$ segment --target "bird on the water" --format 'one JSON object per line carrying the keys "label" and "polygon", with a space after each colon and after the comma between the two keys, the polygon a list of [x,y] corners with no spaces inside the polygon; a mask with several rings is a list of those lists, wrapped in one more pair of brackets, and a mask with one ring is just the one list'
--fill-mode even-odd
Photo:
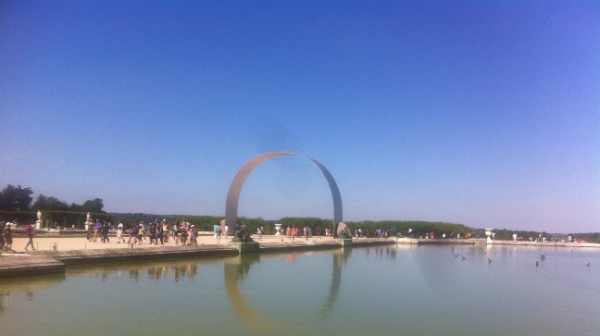
{"label": "bird on the water", "polygon": [[488,259],[488,263],[491,263],[492,261],[489,257]]}

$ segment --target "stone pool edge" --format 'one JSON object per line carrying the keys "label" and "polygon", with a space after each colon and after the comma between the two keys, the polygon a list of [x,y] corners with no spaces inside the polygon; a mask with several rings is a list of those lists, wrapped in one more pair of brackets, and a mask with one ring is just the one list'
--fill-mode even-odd
{"label": "stone pool edge", "polygon": [[[39,251],[24,253],[2,253],[0,260],[0,278],[27,276],[49,274],[65,273],[67,265],[75,265],[150,260],[203,256],[236,255],[240,253],[234,245],[216,245],[182,246],[163,246],[127,249],[70,250],[66,251]],[[344,248],[340,243],[334,240],[315,242],[290,242],[272,243],[261,245],[257,253],[274,253],[290,251],[306,251]],[[354,247],[378,245],[389,245],[396,244],[395,239],[356,239],[352,241]]]}

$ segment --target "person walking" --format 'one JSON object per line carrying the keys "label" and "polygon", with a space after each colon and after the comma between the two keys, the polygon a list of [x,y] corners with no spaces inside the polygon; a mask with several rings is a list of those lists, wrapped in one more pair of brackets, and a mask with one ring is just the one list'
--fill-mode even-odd
{"label": "person walking", "polygon": [[12,231],[11,229],[12,223],[8,222],[4,231],[5,244],[4,246],[5,248],[12,249],[12,241],[13,243],[12,235]]}
{"label": "person walking", "polygon": [[169,226],[166,220],[167,219],[164,219],[162,224],[162,228],[163,232],[164,243],[168,243],[169,233]]}
{"label": "person walking", "polygon": [[118,221],[117,232],[117,243],[121,243],[121,239],[125,244],[125,240],[123,237],[123,231],[124,227],[120,219],[119,221]]}
{"label": "person walking", "polygon": [[0,222],[0,249],[4,248],[4,247],[6,244],[4,237],[4,233],[6,225],[4,222]]}
{"label": "person walking", "polygon": [[136,240],[139,246],[140,245],[141,245],[143,241],[143,221],[141,221],[139,225],[140,226],[136,226]]}
{"label": "person walking", "polygon": [[163,228],[162,224],[157,222],[156,227],[156,245],[158,245],[158,240],[160,240],[162,246],[163,244],[164,246],[163,232]]}
{"label": "person walking", "polygon": [[104,220],[101,227],[102,229],[102,243],[108,243],[109,241],[108,235],[110,227],[110,224],[105,220]]}
{"label": "person walking", "polygon": [[197,245],[197,235],[198,233],[195,227],[195,225],[191,225],[188,234],[189,232],[189,241],[188,245]]}
{"label": "person walking", "polygon": [[144,222],[142,221],[140,221],[138,234],[139,240],[139,244],[142,244],[144,238],[145,230]]}
{"label": "person walking", "polygon": [[152,244],[155,242],[156,236],[156,232],[155,225],[154,223],[150,223],[148,228],[148,232],[150,239],[150,244]]}
{"label": "person walking", "polygon": [[175,236],[175,244],[178,245],[181,240],[181,230],[182,230],[179,224],[180,223],[176,223],[174,232]]}
{"label": "person walking", "polygon": [[[135,245],[137,238],[137,227],[135,223],[133,222],[131,222],[129,230],[130,239],[129,237],[128,245]],[[132,241],[133,238],[133,244],[131,243]]]}
{"label": "person walking", "polygon": [[26,246],[25,245],[25,250],[28,251],[27,247],[30,245],[31,245],[32,250],[35,250],[33,242],[33,237],[34,237],[36,233],[35,228],[33,225],[29,224],[25,226],[25,232],[29,238],[29,240]]}
{"label": "person walking", "polygon": [[93,241],[96,242],[98,236],[101,236],[101,230],[102,224],[99,219],[96,219],[96,222],[94,232],[94,236]]}
{"label": "person walking", "polygon": [[172,226],[171,229],[171,238],[176,244],[176,246],[178,242],[177,237],[177,223],[178,222],[174,221]]}

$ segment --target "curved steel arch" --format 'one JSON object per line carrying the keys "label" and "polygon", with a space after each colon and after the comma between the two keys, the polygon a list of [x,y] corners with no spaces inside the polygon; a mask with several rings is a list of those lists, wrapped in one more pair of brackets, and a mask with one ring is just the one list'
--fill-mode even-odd
{"label": "curved steel arch", "polygon": [[337,237],[337,224],[343,220],[341,196],[337,185],[333,177],[330,173],[323,165],[316,161],[307,157],[295,153],[279,152],[273,152],[256,156],[245,164],[238,172],[231,183],[227,197],[225,222],[228,227],[227,235],[235,235],[235,229],[237,222],[237,213],[240,193],[245,181],[250,174],[257,166],[266,161],[275,157],[284,156],[296,156],[306,158],[319,168],[327,180],[332,194],[334,208],[333,225],[333,237]]}

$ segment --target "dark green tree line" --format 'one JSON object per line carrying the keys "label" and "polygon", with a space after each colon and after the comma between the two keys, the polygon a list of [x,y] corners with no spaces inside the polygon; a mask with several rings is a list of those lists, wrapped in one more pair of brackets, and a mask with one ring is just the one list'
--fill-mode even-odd
{"label": "dark green tree line", "polygon": [[22,188],[20,185],[16,187],[12,185],[8,185],[7,187],[3,189],[0,193],[0,210],[9,211],[29,211],[31,206],[32,198],[33,191],[29,188]]}

